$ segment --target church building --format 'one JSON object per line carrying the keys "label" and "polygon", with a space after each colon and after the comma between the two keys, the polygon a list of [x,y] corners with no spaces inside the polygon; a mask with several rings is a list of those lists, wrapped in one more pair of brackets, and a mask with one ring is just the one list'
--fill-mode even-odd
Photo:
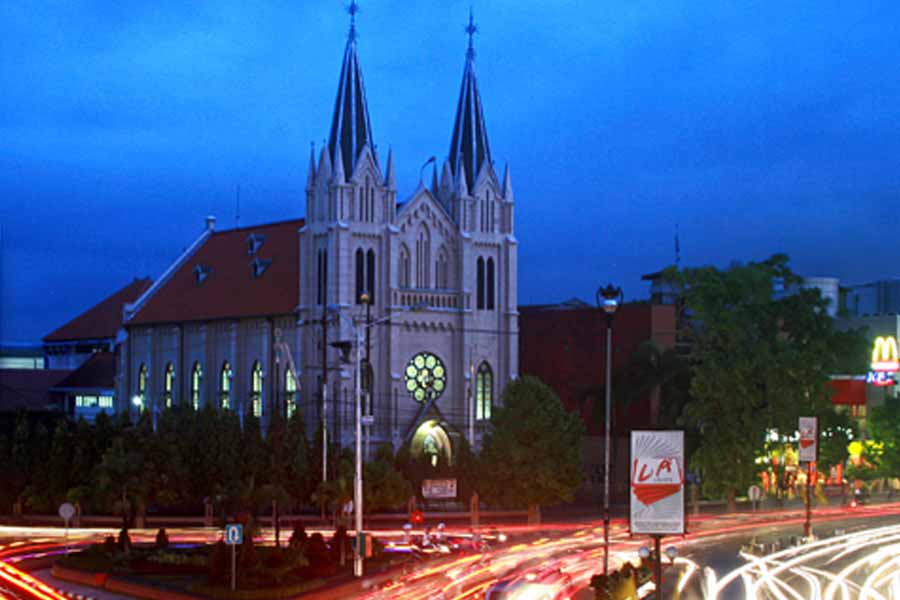
{"label": "church building", "polygon": [[287,416],[301,410],[311,432],[323,422],[333,443],[350,446],[355,431],[357,334],[364,340],[359,349],[366,453],[386,444],[395,450],[405,444],[433,464],[451,463],[464,439],[477,446],[505,385],[518,375],[517,241],[514,235],[514,199],[508,167],[500,177],[494,167],[475,70],[474,27],[470,16],[469,41],[447,155],[426,186],[421,182],[409,198],[398,200],[393,153],[382,158],[375,140],[358,52],[355,25],[351,25],[343,57],[327,145],[311,155],[305,191],[305,216],[274,223],[220,231],[211,216],[199,238],[126,310],[119,355],[117,408],[158,413],[163,407],[180,403],[257,415],[265,427],[275,413]]}

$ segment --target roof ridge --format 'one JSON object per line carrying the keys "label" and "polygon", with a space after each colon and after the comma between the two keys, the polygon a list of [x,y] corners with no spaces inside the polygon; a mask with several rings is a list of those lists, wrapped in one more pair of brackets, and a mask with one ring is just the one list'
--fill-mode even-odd
{"label": "roof ridge", "polygon": [[301,218],[286,219],[264,223],[237,227],[230,229],[215,230],[214,235],[244,231],[248,231],[258,229],[265,227],[270,227],[292,223],[300,223],[305,222],[305,217],[299,217]]}

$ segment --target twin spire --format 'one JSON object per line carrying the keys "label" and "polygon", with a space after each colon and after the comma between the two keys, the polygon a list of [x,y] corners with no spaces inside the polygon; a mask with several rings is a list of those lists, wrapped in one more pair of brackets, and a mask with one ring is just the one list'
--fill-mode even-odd
{"label": "twin spire", "polygon": [[[347,9],[351,18],[351,22],[343,60],[327,149],[333,172],[342,172],[345,178],[351,176],[363,150],[367,145],[374,156],[375,147],[357,50],[355,16],[359,10],[356,0],[352,0]],[[471,190],[479,173],[485,162],[491,164],[490,151],[480,95],[478,89],[474,66],[475,53],[472,39],[477,30],[470,8],[469,21],[465,30],[469,37],[462,83],[453,129],[448,160],[453,179],[467,190]]]}

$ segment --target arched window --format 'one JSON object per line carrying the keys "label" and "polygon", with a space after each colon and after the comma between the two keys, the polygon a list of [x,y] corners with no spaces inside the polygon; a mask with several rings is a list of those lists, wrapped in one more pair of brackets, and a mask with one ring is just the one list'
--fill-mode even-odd
{"label": "arched window", "polygon": [[374,415],[374,405],[373,400],[374,388],[374,371],[369,361],[363,360],[360,365],[361,372],[360,373],[361,378],[360,383],[362,394],[362,414],[368,416]]}
{"label": "arched window", "polygon": [[375,261],[375,255],[374,250],[369,249],[366,254],[366,289],[369,295],[369,303],[374,306],[375,302],[375,287],[376,283],[375,272],[376,268]]}
{"label": "arched window", "polygon": [[136,396],[133,403],[135,404],[139,413],[145,409],[147,396],[148,370],[146,364],[142,363],[139,370],[138,379],[138,387]]}
{"label": "arched window", "polygon": [[359,247],[355,253],[355,302],[358,304],[362,303],[360,299],[363,291],[365,290],[365,259],[363,250]]}
{"label": "arched window", "polygon": [[476,270],[477,274],[476,297],[477,309],[483,310],[485,307],[485,264],[483,258],[479,257],[477,260],[477,266]]}
{"label": "arched window", "polygon": [[402,288],[408,288],[410,285],[410,254],[408,249],[405,244],[401,244],[399,253],[398,276],[398,285]]}
{"label": "arched window", "polygon": [[284,381],[285,391],[286,413],[288,420],[292,417],[297,407],[297,379],[289,367],[285,371],[285,383]]}
{"label": "arched window", "polygon": [[476,420],[487,420],[491,418],[491,413],[493,398],[493,377],[491,368],[485,360],[479,367],[476,376],[475,393],[476,391]]}
{"label": "arched window", "polygon": [[231,381],[233,374],[233,372],[228,361],[225,361],[223,365],[220,376],[220,407],[223,409],[231,409]]}
{"label": "arched window", "polygon": [[202,377],[202,369],[199,362],[195,362],[192,369],[191,378],[191,402],[194,410],[199,410],[200,402],[200,389]]}
{"label": "arched window", "polygon": [[175,374],[173,365],[171,362],[167,364],[164,376],[164,389],[163,398],[165,407],[170,408],[173,403],[173,393]]}
{"label": "arched window", "polygon": [[495,306],[495,271],[493,258],[488,258],[487,263],[486,307],[489,310],[494,310]]}
{"label": "arched window", "polygon": [[436,270],[435,287],[438,289],[449,289],[449,265],[448,254],[445,247],[442,245],[438,252],[438,258],[436,264]]}
{"label": "arched window", "polygon": [[416,288],[422,288],[429,287],[430,257],[430,235],[427,226],[421,223],[416,245]]}
{"label": "arched window", "polygon": [[251,377],[251,407],[252,415],[257,418],[261,417],[263,412],[262,405],[263,374],[260,362],[256,361],[253,366]]}

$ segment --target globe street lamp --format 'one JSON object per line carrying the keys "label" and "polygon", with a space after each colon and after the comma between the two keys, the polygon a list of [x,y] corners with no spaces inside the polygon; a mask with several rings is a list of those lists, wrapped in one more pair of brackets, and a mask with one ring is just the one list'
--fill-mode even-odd
{"label": "globe street lamp", "polygon": [[605,373],[606,377],[605,394],[605,432],[604,455],[604,554],[603,574],[608,575],[608,556],[610,513],[609,505],[610,473],[611,419],[611,374],[612,332],[613,318],[618,306],[623,300],[622,289],[610,283],[604,288],[598,289],[596,295],[597,304],[603,310],[606,315],[607,328],[606,333],[606,364]]}

